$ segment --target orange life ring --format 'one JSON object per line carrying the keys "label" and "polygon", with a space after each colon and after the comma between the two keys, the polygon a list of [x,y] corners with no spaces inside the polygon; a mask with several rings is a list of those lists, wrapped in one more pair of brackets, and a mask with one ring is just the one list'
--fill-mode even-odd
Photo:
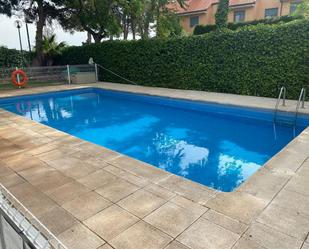
{"label": "orange life ring", "polygon": [[[14,71],[13,71],[11,75],[11,79],[13,84],[20,87],[25,85],[28,81],[28,78],[26,74],[23,70],[19,69],[18,69]],[[17,75],[21,75],[22,77],[22,78],[18,83],[17,79]]]}

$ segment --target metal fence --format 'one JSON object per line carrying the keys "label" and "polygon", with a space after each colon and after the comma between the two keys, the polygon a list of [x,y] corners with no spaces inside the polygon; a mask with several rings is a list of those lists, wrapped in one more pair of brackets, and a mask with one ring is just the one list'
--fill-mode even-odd
{"label": "metal fence", "polygon": [[97,81],[97,65],[86,65],[74,65],[52,66],[36,67],[8,68],[0,67],[0,88],[13,88],[11,77],[12,72],[18,69],[22,69],[26,74],[28,78],[28,86],[37,86],[55,84],[61,84],[84,83],[92,83],[87,81]]}
{"label": "metal fence", "polygon": [[9,248],[28,249],[32,248],[43,249],[67,249],[67,247],[62,244],[33,214],[15,198],[4,186],[0,184],[0,248],[6,249]]}

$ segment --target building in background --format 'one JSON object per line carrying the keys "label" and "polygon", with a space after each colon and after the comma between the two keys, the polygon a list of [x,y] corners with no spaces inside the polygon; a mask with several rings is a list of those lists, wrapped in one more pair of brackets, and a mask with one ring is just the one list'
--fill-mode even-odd
{"label": "building in background", "polygon": [[[288,15],[292,13],[296,10],[297,4],[299,4],[301,0],[230,0],[229,7],[230,9],[228,17],[228,22],[242,22],[255,20],[276,17]],[[175,10],[177,14],[180,18],[181,25],[187,33],[192,33],[196,25],[200,25],[215,24],[215,14],[217,10],[219,0],[187,0],[184,8],[180,7],[176,1],[172,0],[168,7]]]}

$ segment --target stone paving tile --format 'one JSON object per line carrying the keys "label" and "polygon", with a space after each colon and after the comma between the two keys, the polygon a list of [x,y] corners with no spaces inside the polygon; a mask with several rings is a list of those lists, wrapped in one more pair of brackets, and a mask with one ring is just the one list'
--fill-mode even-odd
{"label": "stone paving tile", "polygon": [[74,167],[79,166],[87,166],[87,163],[79,159],[66,156],[64,156],[64,157],[52,160],[48,164],[54,168],[58,169],[59,170],[66,170],[71,169],[72,171]]}
{"label": "stone paving tile", "polygon": [[151,249],[163,249],[172,239],[168,236],[157,229],[146,223],[142,221],[140,221],[122,233],[118,236],[111,240],[111,245],[116,249],[135,249],[140,248],[140,249],[144,248]]}
{"label": "stone paving tile", "polygon": [[0,177],[3,177],[14,173],[14,171],[8,167],[7,168],[6,164],[0,161]]}
{"label": "stone paving tile", "polygon": [[167,249],[190,249],[179,242],[177,241],[176,241],[172,241],[167,247],[164,248]]}
{"label": "stone paving tile", "polygon": [[210,189],[199,184],[195,183],[191,181],[175,175],[170,175],[166,178],[159,182],[158,184],[168,189],[173,192],[174,192],[202,205],[206,204],[208,200],[210,200],[216,193],[216,191]]}
{"label": "stone paving tile", "polygon": [[138,218],[129,213],[123,209],[115,205],[107,208],[86,220],[85,219],[84,224],[94,232],[104,239],[105,241],[109,242],[113,238],[117,236],[138,221]]}
{"label": "stone paving tile", "polygon": [[297,210],[292,209],[288,209],[272,204],[266,208],[263,212],[257,219],[257,221],[268,226],[269,226],[286,234],[297,238],[304,241],[309,231],[309,217],[302,216]]}
{"label": "stone paving tile", "polygon": [[176,237],[187,228],[196,220],[199,218],[199,215],[187,209],[185,209],[173,203],[168,202],[153,212],[144,219],[148,223],[166,233],[174,238]]}
{"label": "stone paving tile", "polygon": [[150,183],[149,182],[147,179],[140,177],[139,177],[135,175],[130,173],[130,172],[122,170],[114,166],[110,165],[104,168],[104,170],[105,170],[123,179],[124,179],[129,182],[140,187],[143,187]]}
{"label": "stone paving tile", "polygon": [[48,163],[53,162],[51,161],[58,159],[56,158],[61,158],[66,156],[66,154],[61,151],[57,149],[53,149],[55,150],[48,151],[36,156],[36,157],[45,162]]}
{"label": "stone paving tile", "polygon": [[265,168],[261,168],[257,173],[256,171],[252,177],[251,175],[250,181],[247,181],[240,186],[240,187],[236,190],[241,192],[242,191],[253,195],[259,198],[263,199],[267,201],[271,201],[273,197],[277,194],[286,183],[289,179],[291,177],[286,175],[284,176],[280,175],[270,171]]}
{"label": "stone paving tile", "polygon": [[309,249],[309,243],[304,243],[301,249]]}
{"label": "stone paving tile", "polygon": [[144,217],[162,205],[166,202],[165,200],[149,192],[142,189],[135,192],[124,199],[118,202],[118,205],[140,218]]}
{"label": "stone paving tile", "polygon": [[277,197],[273,200],[272,204],[294,211],[293,210],[303,216],[307,216],[309,219],[309,196],[304,195],[291,191],[284,189],[276,196]]}
{"label": "stone paving tile", "polygon": [[194,213],[200,216],[208,210],[208,208],[198,204],[181,196],[178,195],[176,196],[169,201],[172,202],[178,205],[179,206],[189,210]]}
{"label": "stone paving tile", "polygon": [[286,189],[289,190],[305,195],[309,196],[309,182],[307,177],[305,176],[301,176],[297,175],[290,180],[286,186]]}
{"label": "stone paving tile", "polygon": [[58,207],[56,207],[47,212],[39,217],[40,223],[41,222],[53,233],[57,236],[58,235],[68,229],[80,223],[71,215],[66,211],[62,208]]}
{"label": "stone paving tile", "polygon": [[246,232],[245,237],[268,249],[298,249],[301,247],[302,241],[298,240],[295,238],[287,235],[269,227],[259,223],[254,222]]}
{"label": "stone paving tile", "polygon": [[31,185],[31,184],[27,183],[23,183],[10,188],[11,193],[29,209],[32,213],[38,217],[49,211],[54,208],[57,207],[57,204],[47,196]]}
{"label": "stone paving tile", "polygon": [[39,166],[35,166],[24,170],[19,172],[19,176],[20,175],[24,178],[29,182],[31,182],[36,179],[47,176],[52,173],[56,170],[48,166],[42,165]]}
{"label": "stone paving tile", "polygon": [[90,155],[94,156],[98,156],[105,159],[104,160],[105,162],[108,161],[113,158],[120,156],[121,154],[98,145],[91,143],[84,143],[78,146],[81,151],[85,151]]}
{"label": "stone paving tile", "polygon": [[113,202],[117,202],[127,196],[139,189],[139,187],[119,178],[117,178],[117,179],[102,186],[95,190],[96,192],[105,198]]}
{"label": "stone paving tile", "polygon": [[85,165],[83,166],[75,166],[74,168],[70,168],[65,170],[61,170],[61,172],[67,176],[77,180],[78,179],[82,178],[92,173],[93,173],[99,169],[95,167],[90,165]]}
{"label": "stone paving tile", "polygon": [[70,201],[79,196],[88,192],[90,192],[90,190],[83,185],[77,182],[73,181],[63,185],[58,188],[52,189],[53,190],[47,192],[50,198],[57,202],[60,205],[64,204],[66,202]]}
{"label": "stone paving tile", "polygon": [[48,143],[43,145],[42,145],[38,147],[28,150],[27,150],[26,154],[32,155],[35,156],[33,155],[38,155],[46,153],[58,148],[59,147],[55,144],[52,144]]}
{"label": "stone paving tile", "polygon": [[113,249],[110,245],[106,243],[106,245],[105,243],[102,247],[101,245],[99,248],[96,249]]}
{"label": "stone paving tile", "polygon": [[11,144],[13,145],[2,147],[0,149],[0,159],[4,160],[5,159],[9,157],[11,157],[15,156],[19,154],[23,154],[23,153],[25,150],[14,144]]}
{"label": "stone paving tile", "polygon": [[299,170],[298,170],[296,174],[299,176],[308,177],[309,177],[309,160],[307,160],[306,163],[305,162]]}
{"label": "stone paving tile", "polygon": [[103,159],[105,158],[104,155],[94,155],[96,156],[80,151],[79,151],[69,155],[72,157],[77,158],[84,161],[93,166],[97,168],[104,168],[110,165]]}
{"label": "stone paving tile", "polygon": [[14,173],[12,174],[0,177],[0,183],[7,188],[20,184],[24,183],[25,181],[22,177],[17,174]]}
{"label": "stone paving tile", "polygon": [[289,174],[289,172],[294,172],[297,170],[307,157],[306,153],[299,153],[299,151],[295,151],[291,149],[286,148],[286,149],[281,151],[269,160],[264,166],[266,169],[271,170],[277,171],[284,172],[283,170],[286,170],[287,174]]}
{"label": "stone paving tile", "polygon": [[204,249],[208,248],[229,249],[238,240],[240,236],[213,223],[205,219],[201,218],[190,227],[177,238],[178,241],[190,248],[195,249]]}
{"label": "stone paving tile", "polygon": [[222,192],[214,198],[207,202],[207,206],[216,211],[247,224],[249,224],[264,208],[268,204],[265,200],[255,197],[249,194],[237,192],[224,193]]}
{"label": "stone paving tile", "polygon": [[120,156],[110,161],[111,164],[122,169],[129,171],[137,175],[145,178],[153,182],[156,182],[165,178],[169,176],[169,173],[152,166],[145,163],[126,156]]}
{"label": "stone paving tile", "polygon": [[59,235],[58,237],[62,243],[63,242],[68,248],[77,249],[96,249],[100,246],[104,244],[105,242],[95,234],[83,225],[81,223],[70,228]]}
{"label": "stone paving tile", "polygon": [[45,164],[41,161],[34,157],[30,156],[26,156],[22,154],[19,155],[15,156],[12,156],[3,160],[7,165],[9,167],[15,171],[17,172],[20,171],[36,166],[45,166]]}
{"label": "stone paving tile", "polygon": [[213,210],[209,210],[209,211],[205,213],[202,217],[210,221],[227,229],[235,233],[240,235],[244,233],[248,226],[245,224],[237,220],[231,218],[225,215],[219,213]]}
{"label": "stone paving tile", "polygon": [[73,216],[82,221],[89,218],[94,215],[101,211],[107,207],[112,205],[113,204],[109,201],[105,199],[95,192],[91,191],[93,192],[88,192],[62,205],[62,207],[72,214]]}
{"label": "stone paving tile", "polygon": [[158,196],[163,199],[168,200],[169,200],[175,196],[176,194],[156,184],[150,184],[146,186],[145,185],[144,189]]}
{"label": "stone paving tile", "polygon": [[232,249],[267,249],[267,248],[260,245],[256,242],[248,238],[243,237],[239,239],[235,245],[235,246],[232,247]]}
{"label": "stone paving tile", "polygon": [[68,177],[57,171],[51,173],[46,176],[34,179],[31,183],[32,184],[42,191],[45,192],[52,191],[52,190],[70,182],[74,180],[73,179]]}
{"label": "stone paving tile", "polygon": [[116,180],[117,178],[116,176],[104,170],[99,170],[95,172],[77,180],[79,182],[87,187],[92,190],[96,189],[110,182],[112,182]]}

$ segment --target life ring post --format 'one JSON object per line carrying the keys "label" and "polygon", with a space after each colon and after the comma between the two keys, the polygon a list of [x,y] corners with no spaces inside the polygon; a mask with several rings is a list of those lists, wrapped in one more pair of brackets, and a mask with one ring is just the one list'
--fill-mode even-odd
{"label": "life ring post", "polygon": [[[12,83],[20,88],[23,86],[25,86],[28,81],[28,78],[25,72],[21,69],[16,68],[16,70],[12,72],[11,77],[11,79]],[[21,76],[22,78],[22,79],[20,78]]]}

